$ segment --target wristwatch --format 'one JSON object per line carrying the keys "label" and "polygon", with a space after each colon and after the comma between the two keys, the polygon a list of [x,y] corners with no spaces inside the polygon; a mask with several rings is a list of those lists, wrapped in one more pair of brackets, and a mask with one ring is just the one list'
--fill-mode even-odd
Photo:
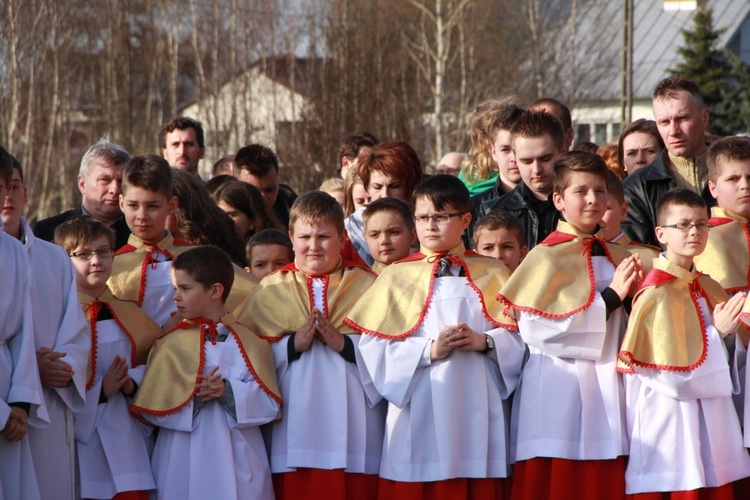
{"label": "wristwatch", "polygon": [[479,352],[481,352],[481,354],[488,354],[494,350],[495,348],[495,344],[494,340],[490,335],[486,334],[485,333],[486,348]]}

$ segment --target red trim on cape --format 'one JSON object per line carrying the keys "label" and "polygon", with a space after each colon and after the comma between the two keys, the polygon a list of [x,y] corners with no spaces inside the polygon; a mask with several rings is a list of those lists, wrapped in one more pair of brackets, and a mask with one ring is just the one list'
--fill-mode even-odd
{"label": "red trim on cape", "polygon": [[136,364],[136,353],[137,347],[134,339],[131,334],[117,316],[114,310],[106,304],[111,313],[113,318],[120,328],[128,337],[130,341],[131,345],[131,367],[135,367],[139,365]]}
{"label": "red trim on cape", "polygon": [[723,217],[711,217],[707,222],[713,226],[719,226],[735,221],[735,219]]}
{"label": "red trim on cape", "polygon": [[138,249],[134,246],[129,244],[123,245],[120,249],[115,252],[115,255],[119,255],[127,253],[133,252]]}
{"label": "red trim on cape", "polygon": [[562,243],[569,242],[575,239],[576,235],[557,230],[555,230],[546,237],[540,244],[549,246],[553,246]]}
{"label": "red trim on cape", "polygon": [[231,332],[234,337],[243,358],[248,369],[252,374],[255,380],[266,393],[281,404],[283,404],[282,398],[273,393],[265,384],[262,380],[257,374],[252,364],[249,359],[242,343],[239,337],[234,329],[229,326],[225,325],[229,332]]}
{"label": "red trim on cape", "polygon": [[93,386],[96,375],[96,368],[98,357],[98,343],[97,320],[98,313],[103,303],[96,298],[88,308],[89,316],[89,322],[91,334],[91,350],[90,354],[91,366],[91,374],[89,379],[86,384],[86,391],[90,390]]}

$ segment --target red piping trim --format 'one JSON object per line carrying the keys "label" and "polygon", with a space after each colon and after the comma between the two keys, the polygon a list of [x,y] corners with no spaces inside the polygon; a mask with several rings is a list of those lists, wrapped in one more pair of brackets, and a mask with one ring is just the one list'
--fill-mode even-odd
{"label": "red piping trim", "polygon": [[116,314],[113,308],[110,307],[108,303],[105,303],[110,311],[114,319],[123,332],[127,335],[130,341],[131,345],[131,367],[136,367],[136,351],[137,347],[135,341],[135,340]]}
{"label": "red piping trim", "polygon": [[89,307],[89,319],[91,334],[91,351],[90,355],[91,365],[91,374],[86,384],[86,390],[90,390],[93,386],[96,375],[96,370],[98,358],[98,342],[97,319],[98,313],[102,303],[97,298]]}
{"label": "red piping trim", "polygon": [[241,341],[240,341],[239,337],[234,329],[226,325],[225,325],[235,338],[235,341],[239,348],[246,365],[248,369],[252,374],[256,381],[266,393],[281,404],[283,404],[282,398],[273,393],[265,384],[262,380],[257,374],[252,364],[249,359]]}

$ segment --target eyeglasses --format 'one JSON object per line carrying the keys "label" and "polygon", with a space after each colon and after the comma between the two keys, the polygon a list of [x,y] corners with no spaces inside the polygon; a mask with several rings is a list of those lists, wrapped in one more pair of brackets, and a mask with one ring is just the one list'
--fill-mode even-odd
{"label": "eyeglasses", "polygon": [[424,225],[428,224],[430,221],[434,221],[437,225],[446,224],[453,217],[459,217],[465,214],[467,212],[462,212],[458,213],[446,214],[424,215],[417,215],[414,217],[417,224]]}
{"label": "eyeglasses", "polygon": [[93,250],[88,250],[70,253],[69,256],[73,257],[81,261],[90,261],[95,254],[101,259],[108,259],[113,257],[114,251],[112,248],[105,248],[101,249]]}
{"label": "eyeglasses", "polygon": [[674,228],[686,233],[690,231],[694,226],[699,232],[709,231],[713,226],[708,223],[699,223],[679,222],[679,223],[667,225],[663,225],[660,227],[667,228]]}

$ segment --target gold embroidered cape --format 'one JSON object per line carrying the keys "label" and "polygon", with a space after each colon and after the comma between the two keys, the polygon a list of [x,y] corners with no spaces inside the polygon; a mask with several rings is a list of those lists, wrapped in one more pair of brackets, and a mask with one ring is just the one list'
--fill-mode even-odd
{"label": "gold embroidered cape", "polygon": [[[157,340],[152,349],[143,381],[136,394],[131,411],[137,414],[169,415],[175,413],[190,402],[197,391],[196,385],[199,376],[203,373],[205,360],[203,324],[212,323],[207,320],[185,320],[168,334]],[[231,314],[227,314],[219,320],[225,325],[237,342],[246,365],[264,391],[281,403],[281,397],[277,380],[272,352],[269,344],[252,333],[249,329],[238,323]]]}
{"label": "gold embroidered cape", "polygon": [[430,306],[434,280],[441,256],[448,255],[454,264],[463,266],[468,281],[480,297],[482,310],[487,320],[496,326],[516,330],[517,326],[514,319],[504,314],[504,307],[494,299],[510,274],[507,268],[502,262],[465,250],[462,243],[444,253],[432,253],[425,249],[387,267],[348,315],[346,323],[356,330],[373,335],[390,338],[403,338],[409,336],[422,324]]}
{"label": "gold embroidered cape", "polygon": [[356,302],[371,285],[376,278],[370,271],[353,262],[341,261],[337,267],[329,274],[314,277],[303,273],[293,262],[266,277],[254,295],[237,310],[238,320],[263,337],[273,341],[297,331],[309,317],[314,306],[314,299],[312,295],[312,278],[321,278],[324,283],[324,314],[338,331],[343,334],[357,333],[344,323],[344,319]]}
{"label": "gold embroidered cape", "polygon": [[498,300],[515,309],[550,318],[565,318],[588,308],[594,300],[596,289],[595,279],[591,259],[591,245],[597,240],[605,251],[610,262],[616,266],[631,254],[618,245],[578,231],[575,227],[564,221],[560,221],[556,230],[541,243],[532,249],[524,259],[497,296]]}
{"label": "gold embroidered cape", "polygon": [[730,294],[741,291],[747,291],[750,287],[750,232],[748,228],[748,219],[719,207],[713,207],[709,223],[714,226],[709,233],[707,245],[703,253],[695,257],[695,265],[698,270],[709,275],[721,284],[724,289]]}
{"label": "gold embroidered cape", "polygon": [[717,303],[726,301],[728,297],[721,285],[709,276],[700,273],[694,274],[660,257],[654,261],[654,268],[649,274],[634,299],[626,333],[618,357],[617,370],[623,372],[632,372],[632,365],[658,370],[687,371],[693,370],[703,362],[707,353],[707,326],[698,306],[698,299],[704,297],[711,311]]}
{"label": "gold embroidered cape", "polygon": [[645,273],[648,274],[653,267],[653,260],[659,257],[662,251],[661,248],[645,244],[632,241],[628,236],[623,234],[620,238],[613,242],[622,247],[632,254],[638,254],[645,269]]}
{"label": "gold embroidered cape", "polygon": [[[146,272],[148,267],[153,261],[154,253],[160,253],[166,255],[173,260],[182,253],[196,247],[186,242],[175,239],[168,231],[164,238],[155,244],[147,242],[131,233],[127,245],[123,246],[116,254],[113,264],[112,273],[108,283],[114,295],[124,300],[135,302],[138,306],[142,306],[146,283]],[[232,311],[248,296],[252,294],[257,286],[257,281],[249,274],[239,267],[233,264],[235,272],[233,285],[225,305],[227,310]]]}
{"label": "gold embroidered cape", "polygon": [[97,298],[79,291],[78,298],[88,321],[91,333],[91,347],[89,361],[87,368],[87,389],[93,385],[94,376],[96,372],[98,339],[97,338],[97,317],[100,307],[107,307],[119,326],[129,338],[131,343],[131,366],[134,367],[145,363],[149,352],[154,342],[162,333],[161,328],[144,312],[132,302],[124,301],[114,297],[110,289],[106,288]]}

